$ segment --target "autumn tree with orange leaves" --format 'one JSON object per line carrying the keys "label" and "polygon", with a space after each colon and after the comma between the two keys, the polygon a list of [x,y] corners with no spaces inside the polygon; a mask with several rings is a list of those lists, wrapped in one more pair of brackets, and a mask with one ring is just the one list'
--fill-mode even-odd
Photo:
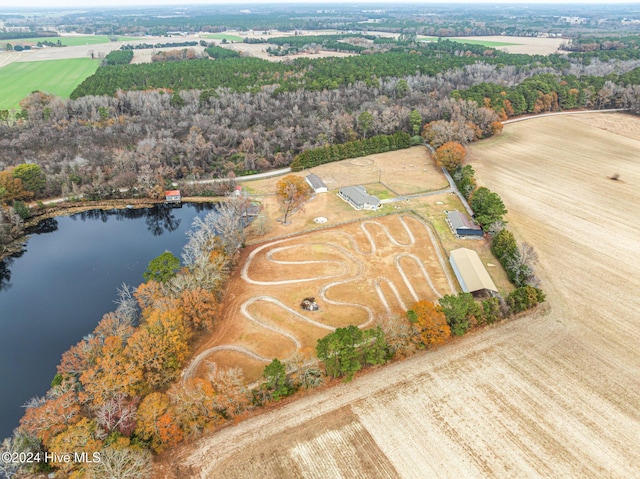
{"label": "autumn tree with orange leaves", "polygon": [[67,476],[73,478],[86,477],[84,473],[84,468],[88,465],[79,460],[79,464],[74,461],[68,461],[64,460],[64,456],[70,452],[77,454],[86,453],[87,461],[94,461],[94,453],[99,453],[103,444],[101,440],[97,438],[96,433],[97,428],[95,421],[85,417],[59,434],[49,443],[48,448],[53,457],[51,464],[56,466],[64,473],[68,474],[75,469],[75,473]]}
{"label": "autumn tree with orange leaves", "polygon": [[30,436],[37,437],[47,446],[53,438],[80,420],[80,406],[77,394],[73,391],[69,391],[56,398],[47,400],[41,399],[32,400],[27,406],[25,414],[20,421],[21,428]]}
{"label": "autumn tree with orange leaves", "polygon": [[450,172],[456,169],[456,167],[462,164],[466,156],[466,150],[462,144],[455,142],[448,142],[440,146],[436,151],[436,159],[437,165],[445,168]]}
{"label": "autumn tree with orange leaves", "polygon": [[149,444],[150,448],[157,452],[180,442],[183,438],[181,426],[171,405],[169,397],[165,393],[155,392],[146,396],[139,406],[137,413],[137,423],[135,431],[136,436]]}
{"label": "autumn tree with orange leaves", "polygon": [[450,328],[447,322],[446,317],[441,308],[430,301],[423,300],[415,303],[407,313],[407,317],[413,326],[417,337],[422,344],[427,348],[443,344],[450,337]]}
{"label": "autumn tree with orange leaves", "polygon": [[127,341],[127,353],[142,375],[143,392],[166,386],[177,377],[191,351],[189,344],[191,333],[182,318],[181,312],[173,308],[168,310],[153,309],[146,317],[145,321]]}
{"label": "autumn tree with orange leaves", "polygon": [[118,394],[134,395],[140,389],[140,384],[143,379],[143,369],[125,351],[125,344],[122,338],[115,336],[105,338],[101,353],[93,364],[79,376],[83,387],[79,395],[80,399],[84,402],[89,402],[95,406],[101,405]]}
{"label": "autumn tree with orange leaves", "polygon": [[278,181],[276,185],[276,194],[282,210],[284,214],[282,223],[286,225],[289,215],[297,210],[308,200],[311,195],[311,189],[303,177],[290,174]]}
{"label": "autumn tree with orange leaves", "polygon": [[213,324],[220,312],[220,305],[214,291],[203,289],[205,288],[195,287],[197,288],[184,290],[177,300],[178,307],[182,313],[184,322],[194,331],[204,329],[208,330]]}

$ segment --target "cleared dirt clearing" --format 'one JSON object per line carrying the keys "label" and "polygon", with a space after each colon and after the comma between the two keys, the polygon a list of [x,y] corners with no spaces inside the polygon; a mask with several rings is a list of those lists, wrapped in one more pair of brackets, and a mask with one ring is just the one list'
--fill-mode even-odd
{"label": "cleared dirt clearing", "polygon": [[[335,455],[340,457],[340,473],[345,477],[386,477],[386,470],[349,474],[363,459],[357,454],[346,460],[340,453],[338,442],[333,451],[308,438],[311,424],[318,435],[344,431],[344,424],[330,421],[335,415],[349,409],[401,478],[547,477],[552,478],[637,478],[640,461],[640,285],[640,244],[638,207],[640,203],[640,142],[593,127],[574,117],[552,117],[508,125],[503,136],[472,147],[471,158],[482,182],[501,195],[509,209],[509,225],[519,238],[532,242],[540,256],[539,272],[548,298],[546,313],[500,325],[433,351],[356,378],[352,383],[328,389],[224,430],[171,454],[180,467],[190,467],[191,477],[275,477],[265,470],[242,467],[259,461],[286,462],[303,446],[307,447],[306,468],[292,467],[284,477],[299,478],[324,478],[320,468]],[[618,168],[624,184],[607,178]],[[636,117],[625,117],[627,122],[640,122]]]}

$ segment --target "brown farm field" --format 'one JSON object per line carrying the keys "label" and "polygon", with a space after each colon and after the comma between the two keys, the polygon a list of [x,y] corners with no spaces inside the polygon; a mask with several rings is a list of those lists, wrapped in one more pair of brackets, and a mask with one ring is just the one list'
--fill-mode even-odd
{"label": "brown farm field", "polygon": [[515,36],[507,36],[497,35],[495,36],[476,36],[452,38],[452,40],[463,42],[469,40],[480,42],[497,42],[512,43],[512,45],[499,45],[494,48],[504,51],[508,53],[535,55],[546,55],[558,53],[560,45],[567,40],[560,38],[519,37]]}
{"label": "brown farm field", "polygon": [[[549,301],[544,311],[475,333],[440,348],[357,377],[353,382],[324,390],[272,410],[172,452],[172,466],[158,471],[158,477],[240,478],[244,477],[343,478],[638,478],[640,458],[640,264],[639,208],[640,202],[640,141],[597,127],[594,120],[577,116],[541,118],[506,126],[503,135],[471,147],[471,160],[482,183],[501,195],[509,209],[508,220],[517,237],[532,242],[541,257],[537,268]],[[615,115],[606,117],[637,129],[640,118]],[[608,177],[618,170],[621,182]]]}

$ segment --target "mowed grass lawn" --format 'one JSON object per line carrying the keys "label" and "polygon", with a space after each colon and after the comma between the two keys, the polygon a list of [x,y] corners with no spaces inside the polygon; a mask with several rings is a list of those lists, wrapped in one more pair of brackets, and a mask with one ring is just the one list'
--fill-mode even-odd
{"label": "mowed grass lawn", "polygon": [[229,41],[241,41],[245,38],[240,36],[231,34],[223,33],[215,33],[211,34],[207,34],[201,36],[204,38],[209,39],[214,39],[221,40],[225,39]]}
{"label": "mowed grass lawn", "polygon": [[[20,44],[24,42],[36,44],[39,42],[48,41],[56,44],[60,39],[61,44],[67,46],[80,46],[90,44],[102,44],[110,42],[108,35],[84,35],[82,36],[60,37],[43,37],[8,40],[8,43]],[[126,37],[118,37],[116,41],[126,41],[139,40],[142,38]]]}
{"label": "mowed grass lawn", "polygon": [[20,101],[34,91],[38,90],[56,95],[67,99],[77,85],[96,71],[100,64],[99,59],[80,58],[82,59],[68,59],[33,62],[14,62],[0,69],[0,109],[18,108]]}

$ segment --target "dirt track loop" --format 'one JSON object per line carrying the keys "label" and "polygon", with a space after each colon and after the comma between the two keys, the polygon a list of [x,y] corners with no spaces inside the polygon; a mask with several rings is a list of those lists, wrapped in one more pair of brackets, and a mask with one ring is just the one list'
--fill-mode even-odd
{"label": "dirt track loop", "polygon": [[[293,322],[323,331],[333,331],[338,326],[329,321],[332,313],[341,310],[360,311],[361,321],[351,320],[349,324],[355,323],[362,328],[371,327],[379,312],[392,310],[381,286],[381,282],[388,286],[399,306],[406,309],[406,305],[423,298],[419,292],[430,291],[433,300],[441,296],[424,263],[425,252],[418,248],[414,229],[423,236],[422,243],[431,242],[423,229],[428,227],[411,216],[412,227],[403,216],[396,216],[391,219],[367,220],[347,228],[273,241],[255,248],[249,255],[241,271],[241,280],[251,287],[258,288],[259,294],[247,293],[247,298],[240,304],[238,312],[253,325],[285,338],[294,346],[294,354],[306,346],[293,330],[287,329]],[[298,305],[301,297],[294,303],[286,299],[287,293],[296,287],[305,286],[311,282],[318,298],[331,313],[320,316],[325,322],[311,318],[312,313],[301,311]],[[267,362],[266,357],[247,344],[232,343],[215,345],[197,355],[182,376],[187,379],[193,376],[201,363],[213,353],[230,350],[249,356],[255,360]],[[451,286],[450,279],[446,276],[441,254],[434,254],[432,260],[437,266],[441,284]],[[368,298],[378,302],[373,304],[359,299],[357,294],[345,296],[345,289],[355,291],[363,287],[363,282],[367,287]],[[252,312],[252,306],[261,303],[275,306],[271,316]],[[393,264],[385,264],[382,270],[371,268],[376,264],[374,256],[394,258]],[[407,273],[407,261],[414,265],[420,275]],[[288,323],[275,323],[282,312],[290,318]],[[328,268],[328,274],[314,273],[324,267]],[[296,279],[288,279],[294,274]],[[417,282],[423,286],[413,286]],[[360,245],[363,241],[368,247]]]}

